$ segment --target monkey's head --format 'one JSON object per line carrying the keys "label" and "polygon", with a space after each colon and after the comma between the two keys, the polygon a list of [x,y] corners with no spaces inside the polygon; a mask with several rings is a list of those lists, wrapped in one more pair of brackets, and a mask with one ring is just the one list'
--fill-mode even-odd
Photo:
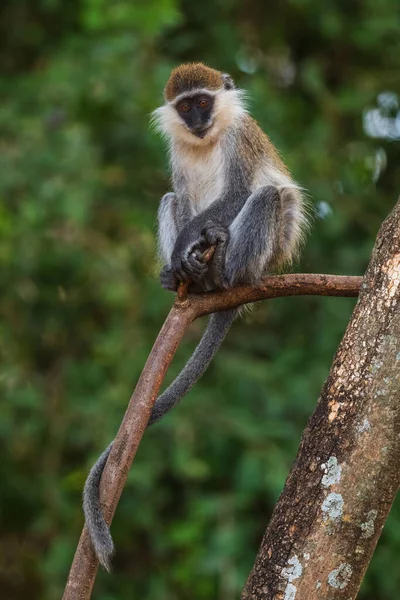
{"label": "monkey's head", "polygon": [[197,146],[215,142],[236,118],[245,111],[243,103],[243,93],[235,87],[233,80],[229,75],[210,68],[201,63],[188,63],[173,69],[164,91],[165,104],[153,113],[154,120],[159,130],[170,138],[179,140]]}

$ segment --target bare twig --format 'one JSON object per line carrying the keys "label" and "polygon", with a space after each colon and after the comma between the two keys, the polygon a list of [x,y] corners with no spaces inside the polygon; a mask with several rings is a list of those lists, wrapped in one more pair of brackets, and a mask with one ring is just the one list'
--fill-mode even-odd
{"label": "bare twig", "polygon": [[[199,316],[264,299],[295,295],[350,296],[357,296],[362,281],[361,277],[307,274],[293,274],[267,277],[259,287],[243,286],[220,292],[186,296],[184,292],[177,299],[153,347],[129,404],[106,465],[101,482],[101,499],[106,522],[111,523],[120,495],[125,484],[128,472],[145,429],[166,372],[180,341],[191,322]],[[90,598],[96,575],[98,564],[85,526],[81,535],[62,600],[86,600]]]}

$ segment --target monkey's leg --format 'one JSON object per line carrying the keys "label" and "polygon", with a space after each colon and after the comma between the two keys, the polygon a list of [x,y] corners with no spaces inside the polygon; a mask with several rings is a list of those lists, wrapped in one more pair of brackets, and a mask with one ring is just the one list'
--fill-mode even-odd
{"label": "monkey's leg", "polygon": [[226,285],[231,286],[236,283],[255,282],[260,280],[267,269],[279,255],[281,251],[282,204],[280,194],[277,188],[273,186],[264,186],[256,191],[250,196],[242,209],[229,228],[230,238],[226,250],[225,262],[223,276]]}
{"label": "monkey's leg", "polygon": [[[180,203],[175,193],[167,193],[161,200],[158,212],[158,239],[159,253],[161,257],[166,263],[160,273],[160,281],[163,288],[172,291],[176,291],[180,281],[185,279],[183,278],[178,279],[175,272],[171,268],[171,256],[179,233],[186,224],[191,220],[192,216],[189,207],[189,203],[184,201],[182,198]],[[202,255],[201,251],[196,249],[188,257],[186,263],[188,269],[192,274],[192,280],[200,280],[203,275],[207,272],[207,266],[201,260]]]}
{"label": "monkey's leg", "polygon": [[163,288],[172,291],[176,291],[179,284],[179,282],[173,274],[169,265],[171,254],[177,238],[178,232],[176,209],[177,203],[177,199],[175,193],[167,193],[161,199],[158,211],[158,248],[159,254],[163,261],[167,263],[162,269],[160,273],[160,282]]}
{"label": "monkey's leg", "polygon": [[213,256],[209,266],[209,270],[207,276],[208,289],[221,288],[226,287],[226,283],[224,277],[224,269],[226,256],[226,252],[230,237],[229,229],[219,223],[210,220],[206,224],[202,232],[203,235],[209,245],[215,248]]}
{"label": "monkey's leg", "polygon": [[161,200],[158,211],[158,245],[159,253],[164,262],[170,264],[171,256],[178,234],[177,213],[177,201],[176,194],[171,192],[164,195]]}

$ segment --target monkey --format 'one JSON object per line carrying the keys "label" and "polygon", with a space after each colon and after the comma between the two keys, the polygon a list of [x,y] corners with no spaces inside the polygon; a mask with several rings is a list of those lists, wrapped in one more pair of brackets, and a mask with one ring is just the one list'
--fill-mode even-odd
{"label": "monkey", "polygon": [[[153,112],[154,126],[168,141],[173,190],[162,197],[158,212],[158,252],[164,264],[160,274],[161,286],[175,292],[181,282],[188,282],[190,291],[196,293],[228,288],[240,284],[258,284],[265,275],[292,263],[298,254],[309,223],[307,204],[302,188],[295,182],[271,141],[248,112],[243,91],[238,89],[230,76],[200,63],[188,63],[173,69],[164,90],[164,104]],[[148,426],[158,421],[190,390],[206,369],[218,350],[239,310],[235,308],[212,314],[199,344],[179,375],[159,397],[153,407]],[[114,547],[108,527],[103,517],[99,497],[101,475],[111,449],[111,443],[92,468],[84,487],[83,506],[87,526],[98,560],[108,571]],[[214,255],[206,264],[201,255],[210,246],[215,247]]]}

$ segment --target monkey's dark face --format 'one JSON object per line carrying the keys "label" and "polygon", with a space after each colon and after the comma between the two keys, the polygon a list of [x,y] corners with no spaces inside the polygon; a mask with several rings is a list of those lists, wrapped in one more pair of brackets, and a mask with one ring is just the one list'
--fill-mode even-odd
{"label": "monkey's dark face", "polygon": [[202,94],[181,98],[176,105],[176,110],[190,131],[197,137],[203,139],[212,125],[212,113],[214,102],[214,97],[205,93],[200,93]]}

